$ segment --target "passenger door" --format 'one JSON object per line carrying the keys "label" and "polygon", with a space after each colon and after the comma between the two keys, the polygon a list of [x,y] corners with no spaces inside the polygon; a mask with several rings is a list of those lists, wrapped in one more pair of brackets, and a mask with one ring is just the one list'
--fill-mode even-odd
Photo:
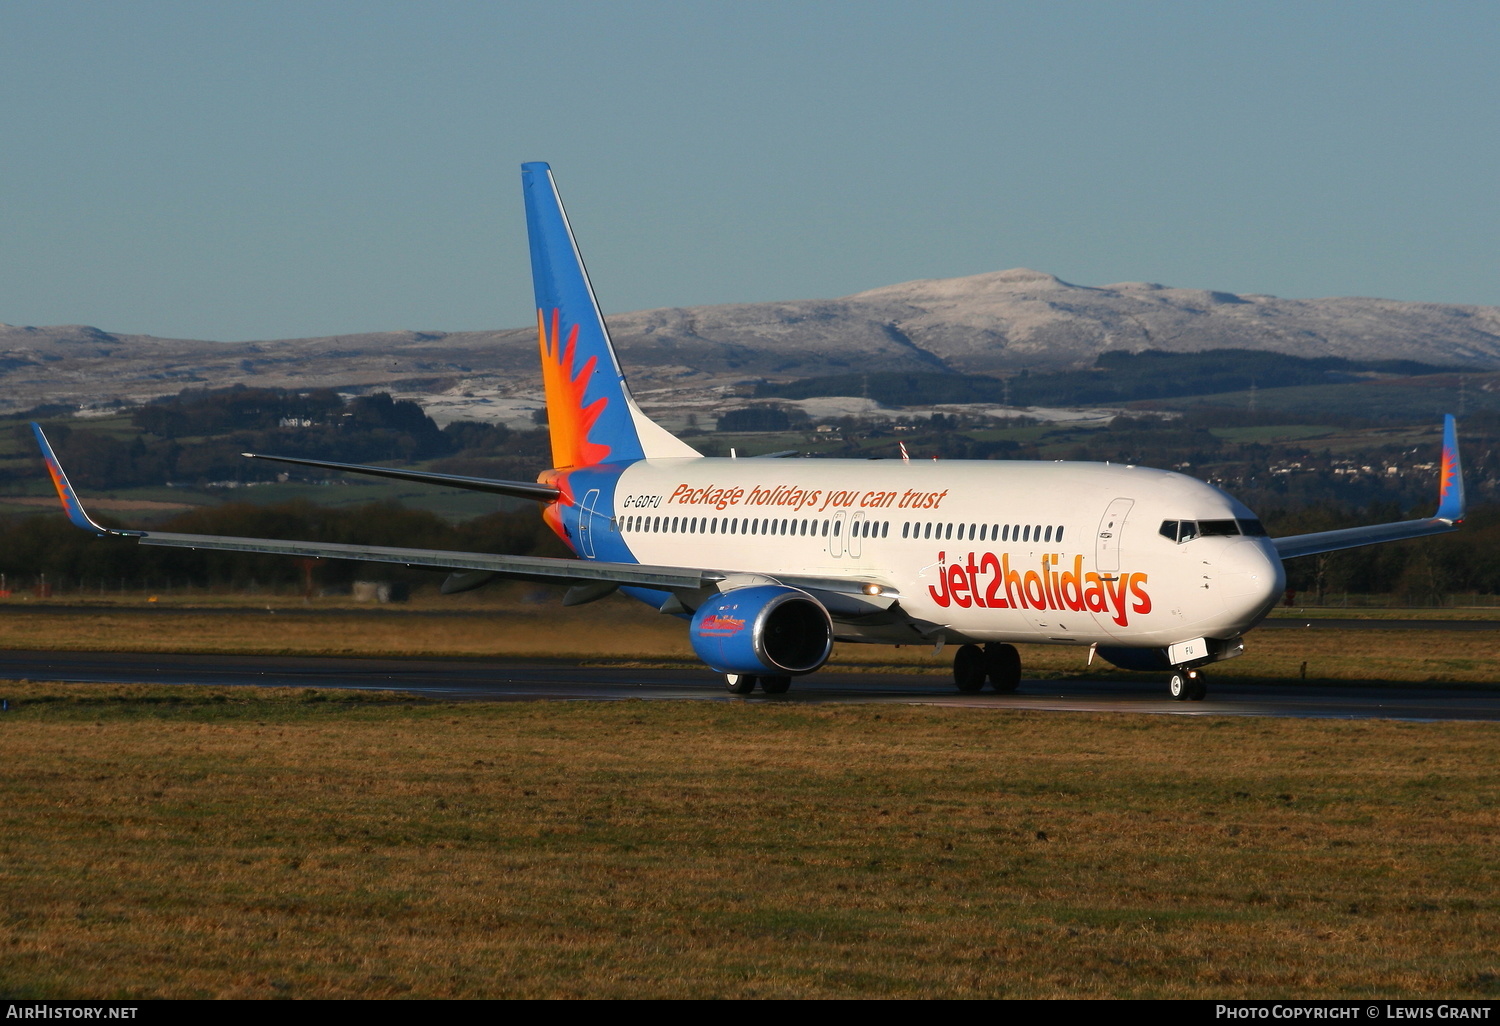
{"label": "passenger door", "polygon": [[581,554],[586,558],[595,559],[595,549],[593,535],[595,512],[595,508],[601,493],[599,489],[590,489],[586,494],[580,509],[578,520],[578,539]]}
{"label": "passenger door", "polygon": [[1117,573],[1120,566],[1120,545],[1122,530],[1127,516],[1133,505],[1132,499],[1122,497],[1112,500],[1102,518],[1098,529],[1096,547],[1096,568],[1101,573]]}

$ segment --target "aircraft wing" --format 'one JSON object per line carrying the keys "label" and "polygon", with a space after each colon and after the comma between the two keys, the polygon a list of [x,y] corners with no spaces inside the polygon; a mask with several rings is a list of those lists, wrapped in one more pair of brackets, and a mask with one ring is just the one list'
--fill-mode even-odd
{"label": "aircraft wing", "polygon": [[544,484],[470,477],[382,467],[349,464],[345,463],[251,453],[240,453],[247,458],[273,461],[434,485],[478,491],[549,502],[559,497],[560,489]]}
{"label": "aircraft wing", "polygon": [[703,588],[729,575],[696,569],[529,556],[499,555],[453,551],[218,536],[135,531],[110,533],[134,536],[143,545],[274,554],[316,558],[332,558],[397,564],[409,567],[471,571],[486,571],[514,578],[562,583],[605,582],[621,585],[645,586],[670,590]]}
{"label": "aircraft wing", "polygon": [[1434,517],[1407,521],[1291,536],[1273,539],[1273,544],[1283,560],[1368,545],[1445,533],[1457,529],[1465,515],[1465,496],[1454,416],[1446,414],[1440,476],[1440,505]]}
{"label": "aircraft wing", "polygon": [[[606,584],[652,588],[671,592],[679,597],[685,612],[696,608],[695,594],[717,589],[718,582],[745,576],[743,572],[710,568],[661,566],[576,559],[253,538],[110,529],[95,522],[84,509],[39,424],[31,423],[48,470],[68,518],[76,526],[97,535],[135,538],[142,545],[365,561],[453,571],[491,573],[517,579],[564,584]],[[807,590],[824,602],[834,616],[862,616],[891,608],[899,598],[899,592],[880,583],[857,579],[799,577],[777,577],[782,583]]]}

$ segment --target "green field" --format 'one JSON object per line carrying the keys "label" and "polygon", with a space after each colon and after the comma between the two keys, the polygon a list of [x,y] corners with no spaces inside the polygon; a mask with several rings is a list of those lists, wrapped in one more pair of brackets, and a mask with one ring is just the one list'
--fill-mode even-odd
{"label": "green field", "polygon": [[1420,420],[1424,418],[1441,419],[1441,414],[1500,410],[1500,393],[1493,388],[1500,377],[1492,373],[1467,374],[1449,373],[1385,381],[1284,387],[1155,400],[1133,404],[1144,408],[1185,409],[1198,405],[1243,409],[1254,408],[1264,412],[1284,413],[1292,419],[1300,415],[1337,415],[1355,418],[1393,417]]}

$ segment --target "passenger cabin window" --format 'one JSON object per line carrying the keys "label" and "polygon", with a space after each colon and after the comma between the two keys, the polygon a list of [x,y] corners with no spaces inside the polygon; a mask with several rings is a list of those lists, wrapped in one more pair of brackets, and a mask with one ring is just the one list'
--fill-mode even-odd
{"label": "passenger cabin window", "polygon": [[[906,521],[901,524],[900,538],[915,540],[943,540],[1003,542],[1022,542],[1063,544],[1066,528],[1062,525],[1028,525],[918,522]],[[855,521],[850,522],[850,537],[871,538],[888,538],[893,525],[890,521]],[[1189,538],[1199,533],[1196,522],[1164,521],[1161,528],[1163,536],[1176,540],[1180,530],[1190,530]],[[830,521],[823,521],[821,530],[825,537],[830,533]],[[1250,524],[1264,534],[1257,521],[1238,521],[1242,525]],[[808,528],[816,535],[820,529],[815,520]],[[797,521],[791,521],[791,533],[798,533]],[[838,523],[833,521],[832,533],[838,534]],[[1248,527],[1244,533],[1252,533]]]}

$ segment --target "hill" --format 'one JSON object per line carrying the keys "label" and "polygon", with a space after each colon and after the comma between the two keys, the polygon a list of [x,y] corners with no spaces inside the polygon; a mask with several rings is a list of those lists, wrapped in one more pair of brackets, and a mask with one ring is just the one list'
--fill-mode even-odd
{"label": "hill", "polygon": [[[1413,361],[1443,367],[1500,368],[1500,307],[1447,305],[1362,298],[1292,299],[1129,283],[1097,287],[1073,285],[1047,273],[1019,269],[952,279],[913,281],[834,299],[646,310],[608,318],[625,366],[640,390],[710,387],[748,379],[782,380],[851,373],[1011,374],[1089,368],[1107,351],[1195,352],[1227,348],[1352,361]],[[301,339],[224,343],[117,334],[86,326],[0,327],[0,413],[44,404],[105,405],[175,393],[186,385],[387,390],[431,403],[451,400],[451,417],[483,415],[475,408],[498,398],[539,391],[534,332],[526,328],[452,333],[407,331]]]}

